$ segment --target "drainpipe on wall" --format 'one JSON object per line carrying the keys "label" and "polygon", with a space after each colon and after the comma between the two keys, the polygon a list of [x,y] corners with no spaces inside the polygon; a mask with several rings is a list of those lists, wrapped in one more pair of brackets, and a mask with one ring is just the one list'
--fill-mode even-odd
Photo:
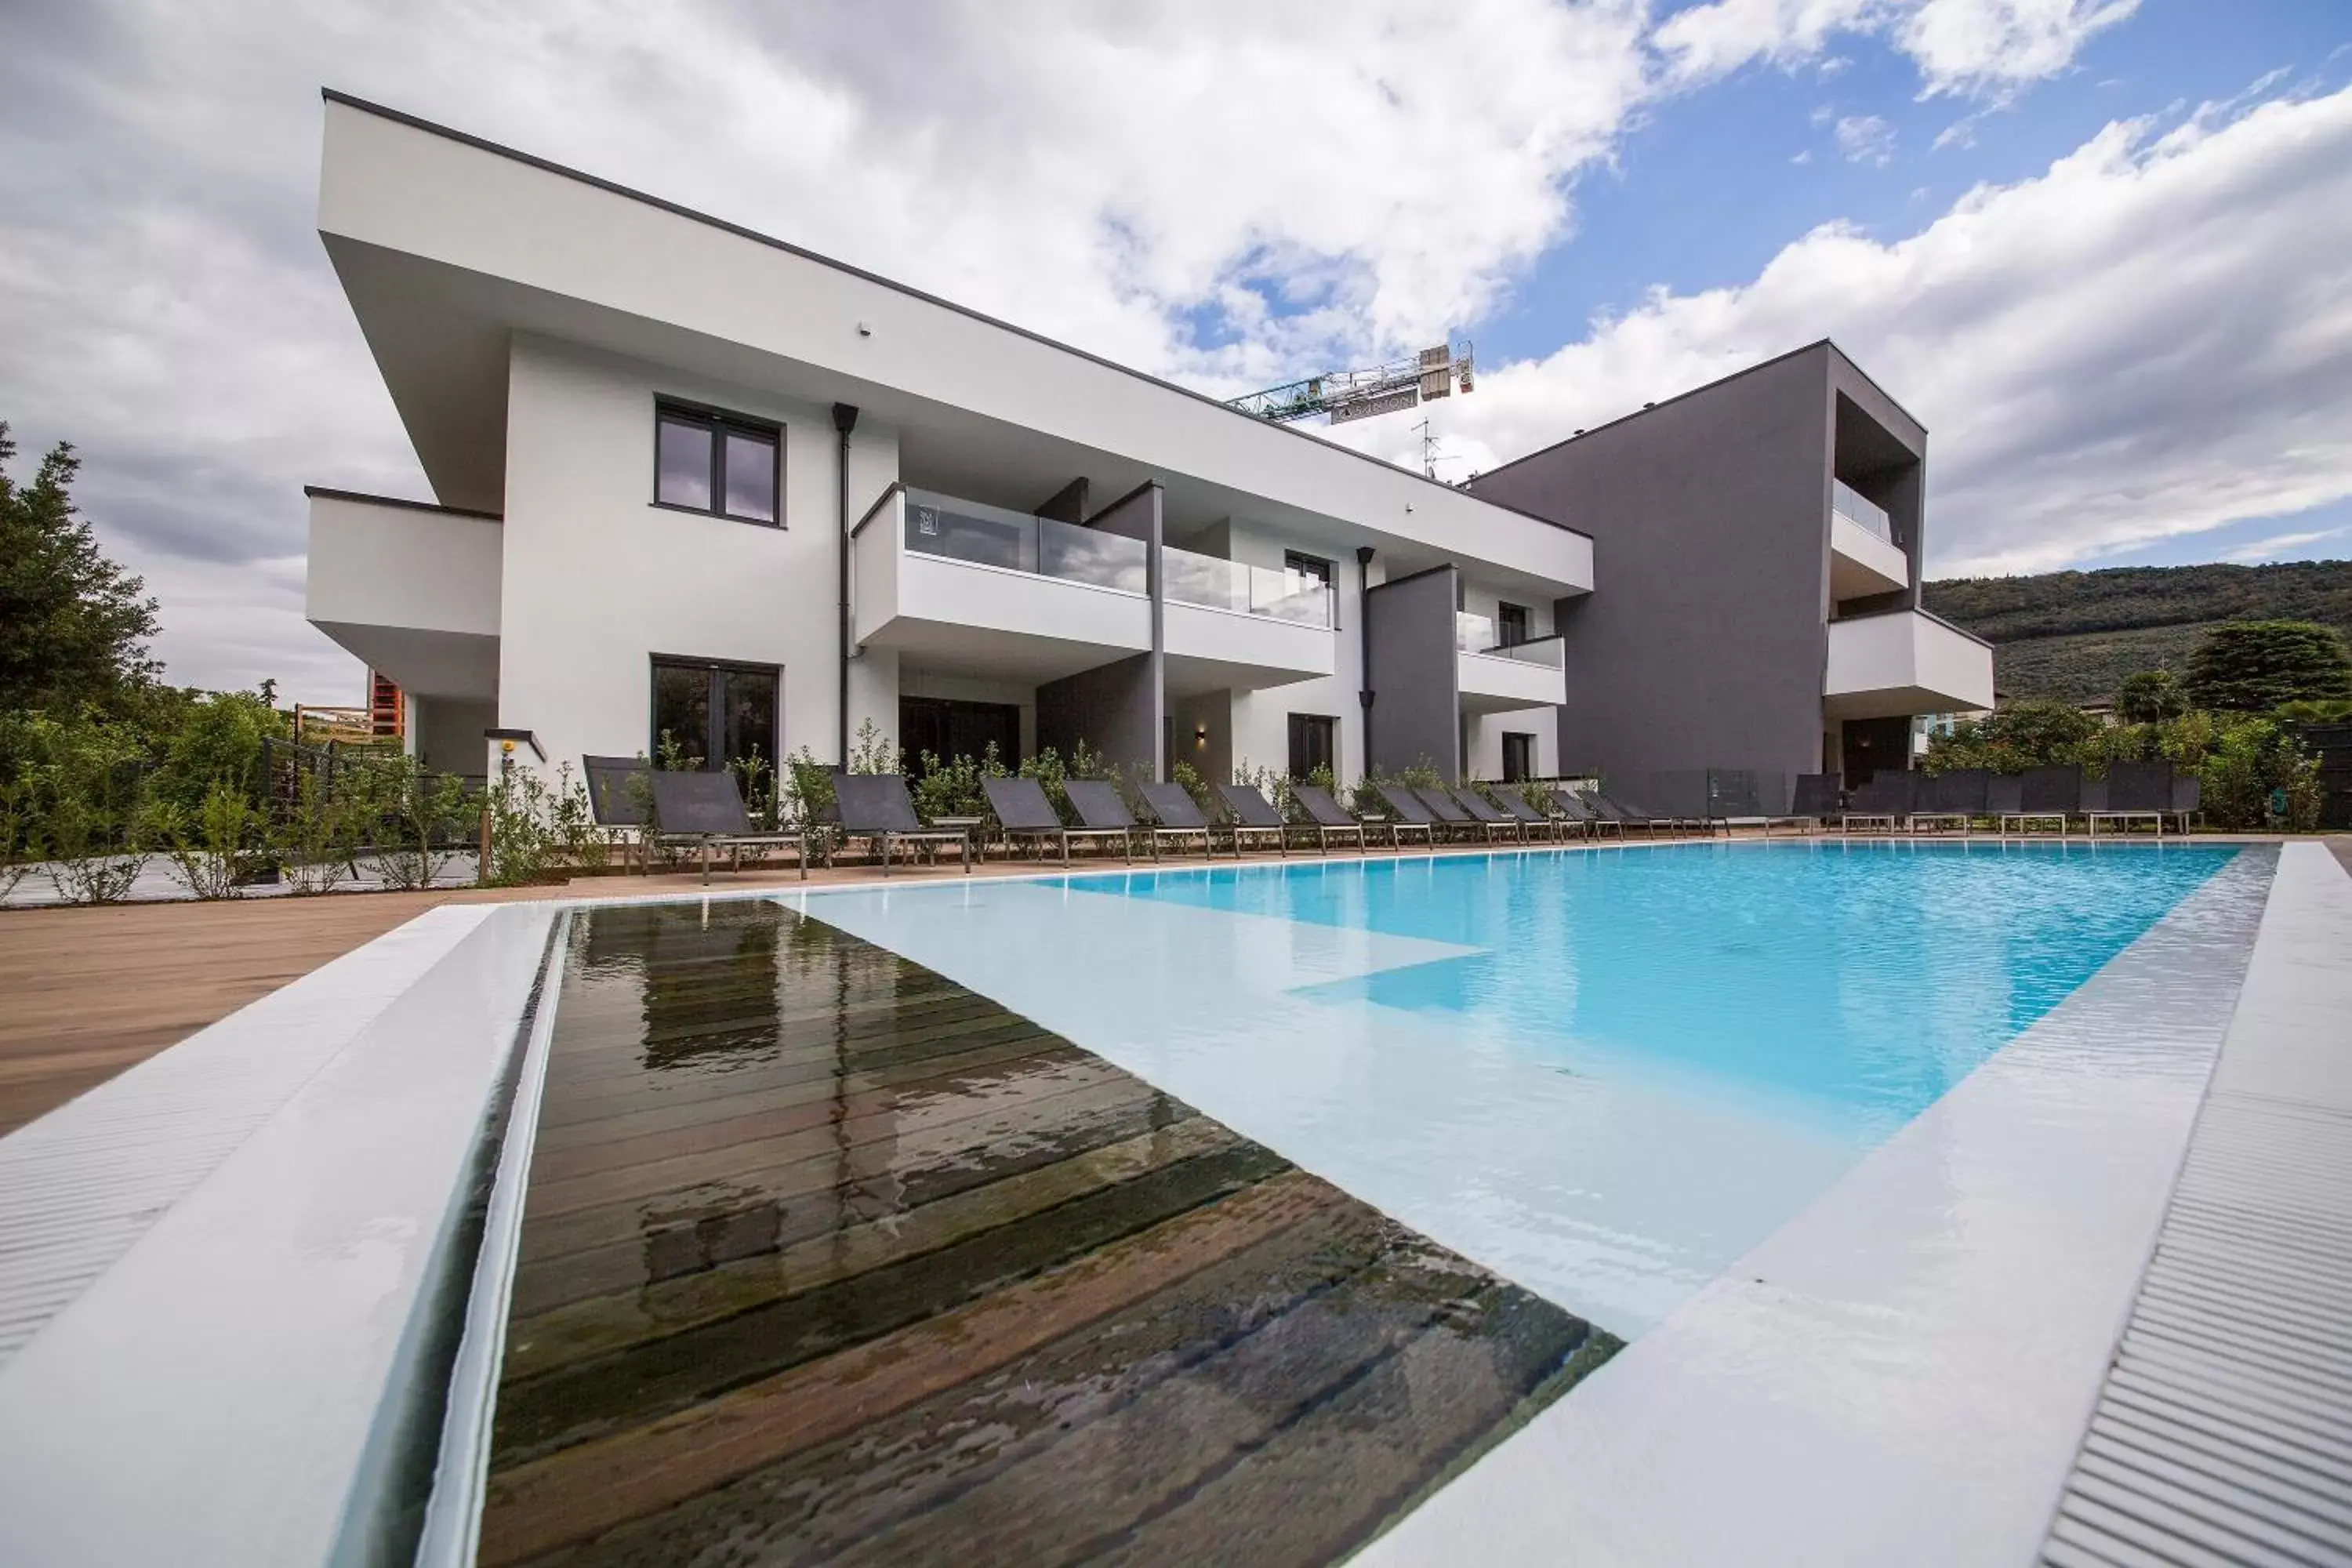
{"label": "drainpipe on wall", "polygon": [[1370,649],[1369,610],[1369,565],[1375,553],[1374,547],[1364,546],[1357,548],[1356,556],[1359,566],[1360,674],[1360,704],[1361,710],[1362,772],[1368,775],[1372,770],[1370,719],[1375,695],[1370,684]]}
{"label": "drainpipe on wall", "polygon": [[839,612],[839,655],[837,702],[838,755],[841,768],[845,773],[850,762],[848,713],[849,671],[852,644],[850,586],[848,493],[850,436],[860,415],[856,405],[836,403],[833,407],[834,425],[839,436],[837,514]]}

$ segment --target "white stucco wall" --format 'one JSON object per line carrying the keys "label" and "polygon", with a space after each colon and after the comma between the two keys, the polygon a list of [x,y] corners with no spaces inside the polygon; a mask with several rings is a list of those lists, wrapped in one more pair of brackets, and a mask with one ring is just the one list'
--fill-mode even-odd
{"label": "white stucco wall", "polygon": [[[652,654],[778,665],[782,669],[781,746],[832,760],[837,736],[836,440],[829,408],[677,374],[551,340],[519,335],[511,352],[500,626],[499,724],[535,731],[553,763],[589,753],[631,755],[647,747]],[[782,529],[657,508],[653,503],[655,399],[660,394],[779,422],[784,430]],[[865,424],[852,436],[850,503],[854,519],[897,477],[897,437],[888,426]],[[896,658],[869,657],[853,663],[851,729],[868,712],[888,735],[896,735]]]}
{"label": "white stucco wall", "polygon": [[[1363,743],[1359,697],[1361,679],[1361,606],[1357,565],[1351,552],[1324,543],[1288,537],[1273,526],[1234,518],[1225,525],[1222,544],[1231,559],[1279,571],[1288,549],[1333,560],[1335,638],[1334,670],[1330,676],[1232,695],[1225,740],[1228,764],[1285,769],[1288,757],[1288,716],[1295,712],[1335,717],[1335,770],[1343,787],[1361,775]],[[1369,567],[1374,586],[1386,580],[1384,563],[1377,555]],[[1180,721],[1177,754],[1187,754],[1194,746]],[[1197,545],[1206,552],[1217,552],[1216,542]]]}
{"label": "white stucco wall", "polygon": [[1475,716],[1468,720],[1465,739],[1465,768],[1468,777],[1483,780],[1502,779],[1502,735],[1508,731],[1534,735],[1534,775],[1547,778],[1557,774],[1558,727],[1556,710],[1547,707],[1516,711]]}

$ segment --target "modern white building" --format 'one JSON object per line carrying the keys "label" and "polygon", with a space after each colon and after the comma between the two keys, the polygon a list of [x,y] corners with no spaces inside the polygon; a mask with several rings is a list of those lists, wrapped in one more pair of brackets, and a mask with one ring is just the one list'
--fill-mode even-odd
{"label": "modern white building", "polygon": [[1914,716],[1991,705],[1991,650],[1920,605],[1926,430],[1827,342],[1772,360],[1451,487],[759,234],[390,110],[327,94],[320,233],[436,496],[433,505],[312,489],[308,616],[409,695],[408,742],[432,768],[482,774],[500,733],[529,736],[552,763],[677,748],[708,760],[798,753],[843,763],[863,725],[916,757],[1089,746],[1135,773],[1330,765],[1340,781],[1417,764],[1481,779],[1743,767],[1777,777],[1908,765]]}
{"label": "modern white building", "polygon": [[798,248],[398,113],[328,94],[319,224],[322,238],[438,504],[311,489],[308,616],[410,696],[410,742],[428,766],[478,775],[497,744],[485,731],[528,732],[552,763],[656,751],[664,733],[703,757],[797,752],[838,762],[865,721],[912,752],[1090,747],[1155,776],[1183,758],[1214,779],[1241,763],[1297,772],[1327,761],[1341,779],[1425,760],[1450,773],[1550,774],[1568,683],[1553,616],[1595,586],[1591,538]]}

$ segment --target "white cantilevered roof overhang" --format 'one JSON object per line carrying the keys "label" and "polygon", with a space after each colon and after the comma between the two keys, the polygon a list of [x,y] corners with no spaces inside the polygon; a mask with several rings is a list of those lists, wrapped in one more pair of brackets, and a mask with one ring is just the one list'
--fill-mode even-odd
{"label": "white cantilevered roof overhang", "polygon": [[1449,559],[1538,595],[1585,592],[1593,584],[1590,539],[1297,430],[1269,425],[1190,392],[760,236],[408,118],[329,94],[319,211],[320,234],[438,500],[447,506],[498,510],[502,498],[509,342],[516,331],[544,333],[703,375],[819,403],[847,402],[900,431],[902,466],[1026,483],[1086,475],[1105,497],[1153,478],[1166,485],[1172,529],[1236,514],[1333,543],[1369,542],[1390,554],[1391,573]]}

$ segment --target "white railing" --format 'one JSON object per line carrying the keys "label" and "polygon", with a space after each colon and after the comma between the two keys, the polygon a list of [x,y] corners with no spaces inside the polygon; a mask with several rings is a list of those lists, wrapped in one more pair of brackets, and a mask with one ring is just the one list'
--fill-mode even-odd
{"label": "white railing", "polygon": [[1833,480],[1832,498],[1832,511],[1889,544],[1894,543],[1891,518],[1885,510],[1868,500],[1843,481]]}
{"label": "white railing", "polygon": [[1170,601],[1242,613],[1315,627],[1329,627],[1333,623],[1332,591],[1317,577],[1292,570],[1262,567],[1171,547],[1162,547],[1163,595]]}

